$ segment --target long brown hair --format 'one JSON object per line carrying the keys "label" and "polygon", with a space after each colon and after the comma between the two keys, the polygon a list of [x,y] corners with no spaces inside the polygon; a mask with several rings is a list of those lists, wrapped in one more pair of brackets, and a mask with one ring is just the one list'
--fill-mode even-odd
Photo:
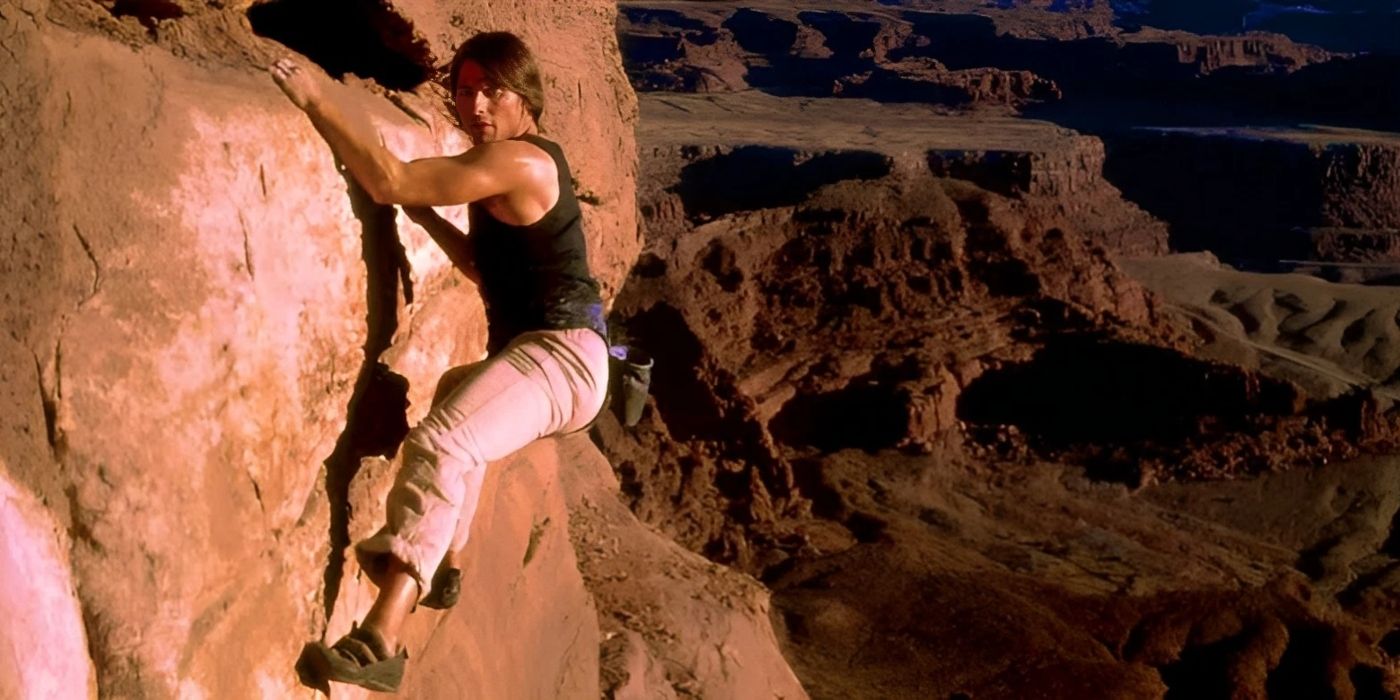
{"label": "long brown hair", "polygon": [[533,54],[523,41],[513,33],[501,31],[479,33],[464,42],[457,50],[450,65],[448,88],[449,93],[454,95],[462,64],[470,59],[482,67],[486,79],[495,86],[510,90],[520,95],[526,104],[528,110],[538,125],[544,110],[544,92],[540,70]]}

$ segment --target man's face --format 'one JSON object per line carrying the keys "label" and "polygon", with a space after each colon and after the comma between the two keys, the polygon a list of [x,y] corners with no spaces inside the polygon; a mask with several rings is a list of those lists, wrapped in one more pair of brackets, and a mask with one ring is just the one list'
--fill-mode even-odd
{"label": "man's face", "polygon": [[455,102],[460,121],[475,145],[517,137],[526,131],[529,117],[523,100],[517,93],[493,84],[487,79],[481,66],[475,61],[467,60],[461,65],[455,90]]}

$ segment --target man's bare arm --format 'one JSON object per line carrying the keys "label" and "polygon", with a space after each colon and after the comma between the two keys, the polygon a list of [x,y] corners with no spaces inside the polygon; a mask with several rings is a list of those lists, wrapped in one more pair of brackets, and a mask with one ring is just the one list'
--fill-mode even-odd
{"label": "man's bare arm", "polygon": [[475,284],[480,285],[481,281],[475,260],[474,249],[468,237],[455,226],[440,216],[430,207],[404,206],[403,211],[410,219],[425,229],[445,253],[456,268]]}
{"label": "man's bare arm", "polygon": [[442,206],[468,203],[506,193],[528,182],[531,172],[526,144],[507,142],[474,148],[459,156],[425,158],[405,163],[383,146],[376,134],[355,128],[337,104],[322,93],[321,78],[289,59],[281,59],[270,68],[273,78],[293,102],[306,113],[314,126],[364,189],[377,203],[416,206]]}

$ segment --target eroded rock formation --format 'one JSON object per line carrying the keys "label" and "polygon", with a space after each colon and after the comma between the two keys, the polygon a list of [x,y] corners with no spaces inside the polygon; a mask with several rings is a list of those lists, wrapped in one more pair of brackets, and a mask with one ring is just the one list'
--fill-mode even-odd
{"label": "eroded rock formation", "polygon": [[[755,573],[773,588],[785,651],[804,683],[818,696],[1172,697],[1177,693],[1323,693],[1378,698],[1396,692],[1395,617],[1395,558],[1387,553],[1397,507],[1392,453],[1400,426],[1387,394],[1383,331],[1395,294],[1320,290],[1312,303],[1254,289],[1222,272],[1212,294],[1189,272],[1191,297],[1171,290],[1169,260],[1144,260],[1144,288],[1069,222],[970,183],[896,168],[887,175],[857,170],[799,193],[772,187],[773,207],[750,190],[750,210],[723,212],[689,227],[661,218],[616,306],[620,323],[658,356],[653,403],[640,428],[629,432],[605,422],[599,435],[636,513],[685,545]],[[651,212],[686,211],[680,184],[645,204]],[[1238,508],[1213,507],[1212,480],[1242,479],[1223,499]],[[1213,309],[1209,328],[1189,322],[1192,301]],[[1282,518],[1297,513],[1296,524],[1250,527],[1251,518]],[[1337,493],[1342,500],[1309,507],[1319,493]],[[1218,338],[1219,351],[1196,347],[1201,338]],[[1323,469],[1368,453],[1381,457]],[[1375,379],[1351,380],[1361,366]]]}
{"label": "eroded rock formation", "polygon": [[[1390,454],[1400,430],[1383,378],[1384,323],[1395,294],[1376,289],[1367,307],[1361,292],[1319,290],[1314,302],[1265,297],[1222,271],[1216,292],[1197,285],[1206,279],[1143,260],[1148,291],[1064,220],[1046,218],[1025,203],[961,181],[901,170],[847,176],[796,195],[773,188],[774,206],[722,213],[690,229],[661,220],[616,308],[635,340],[658,355],[654,401],[639,430],[621,431],[606,422],[599,435],[638,514],[682,543],[759,575],[774,591],[786,652],[805,684],[818,696],[1171,697],[1175,693],[1237,692],[1259,696],[1295,685],[1308,691],[1383,698],[1396,688],[1394,651],[1380,642],[1396,632],[1394,555],[1386,554],[1397,503],[1393,457],[1358,462],[1341,471],[1323,467],[1364,454]],[[1244,528],[1249,516],[1214,508],[1207,484],[1150,487],[1154,483],[1237,478],[1295,469],[1299,476],[1246,479],[1229,500],[1245,513],[1301,513],[1285,535],[1275,527]],[[1191,302],[1216,308],[1210,330],[1177,320]],[[1356,495],[1312,510],[1303,507],[1321,489]],[[1239,338],[1222,350],[1198,349],[1199,338]],[[1190,277],[1194,298],[1172,290],[1164,279]],[[1350,380],[1362,366],[1374,379]]]}
{"label": "eroded rock formation", "polygon": [[[1226,28],[1206,37],[1179,30],[1172,24],[1146,26],[1131,22],[1167,12],[1162,4],[1012,2],[991,4],[948,0],[915,0],[889,3],[623,3],[619,28],[631,78],[661,104],[689,104],[662,93],[758,90],[780,97],[833,96],[922,105],[942,115],[964,118],[961,128],[985,143],[994,140],[980,131],[1003,115],[1026,115],[1072,129],[1086,140],[1068,151],[1032,145],[1023,153],[985,146],[940,156],[954,164],[934,171],[979,181],[1021,179],[1038,168],[1019,159],[1040,160],[1062,174],[1087,171],[1116,188],[1169,227],[1176,250],[1211,250],[1231,262],[1255,265],[1291,260],[1351,263],[1395,262],[1379,253],[1393,246],[1396,216],[1393,125],[1400,116],[1400,104],[1391,88],[1400,62],[1393,53],[1350,55],[1296,42],[1285,36]],[[1114,250],[1149,253],[1140,236],[1109,231],[1101,240]],[[1045,201],[1068,202],[1115,200],[1117,191],[1104,195],[1053,195]],[[1271,10],[1244,3],[1218,9],[1226,15]],[[884,113],[851,108],[878,125]],[[1352,254],[1335,243],[1354,241]],[[1181,17],[1208,14],[1199,7]],[[1341,14],[1362,9],[1331,8]]]}
{"label": "eroded rock formation", "polygon": [[[893,3],[624,3],[623,45],[643,93],[640,138],[647,245],[616,306],[617,324],[657,355],[653,401],[637,431],[604,424],[598,434],[635,512],[692,549],[752,572],[774,589],[775,624],[796,673],[816,697],[1392,697],[1400,693],[1400,573],[1395,455],[1400,419],[1394,400],[1395,290],[1235,271],[1207,255],[1156,257],[1188,234],[1190,220],[1143,193],[1175,201],[1214,229],[1202,245],[1216,249],[1274,227],[1298,228],[1316,252],[1380,262],[1393,247],[1391,178],[1386,134],[1335,127],[1274,127],[1311,116],[1375,127],[1391,103],[1337,97],[1378,81],[1386,62],[1342,57],[1274,35],[1216,36],[1117,26],[1111,3],[913,1]],[[832,94],[831,86],[862,84],[918,64],[931,71],[1029,72],[1056,85],[1054,99],[1004,104],[955,102],[935,89]],[[1132,143],[1165,133],[1193,145],[1150,150],[1159,167],[1133,167]],[[1277,168],[1252,148],[1294,159]]]}
{"label": "eroded rock formation", "polygon": [[1070,218],[1089,239],[1116,253],[1145,256],[1166,251],[1166,226],[1129,201],[1104,177],[1105,151],[1102,141],[1042,122],[993,115],[941,114],[922,105],[851,102],[833,98],[800,100],[800,110],[783,98],[756,93],[737,95],[662,95],[642,94],[642,210],[648,230],[663,236],[734,211],[796,203],[823,185],[845,180],[873,180],[892,173],[915,173],[958,178],[1013,199],[1044,218]]}
{"label": "eroded rock formation", "polygon": [[1063,88],[1084,94],[1196,92],[1200,78],[1219,73],[1291,71],[1332,59],[1335,54],[1276,35],[1206,36],[1148,28],[1128,32],[1114,25],[1114,13],[1105,5],[1060,10],[998,7],[984,3],[937,2],[851,3],[706,3],[702,5],[665,5],[638,1],[623,3],[619,28],[633,80],[642,88],[689,91],[724,91],[750,87],[817,96],[835,94],[873,96],[895,101],[914,101],[951,106],[1021,107],[1060,99]]}
{"label": "eroded rock formation", "polygon": [[[1109,177],[1123,188],[1127,196],[1174,225],[1173,247],[1180,250],[1208,249],[1238,259],[1347,260],[1342,248],[1308,234],[1314,229],[1376,233],[1400,230],[1400,139],[1391,133],[1318,127],[1289,128],[1195,128],[1138,130],[1117,137]],[[1200,186],[1180,189],[1169,183],[1194,178]]]}

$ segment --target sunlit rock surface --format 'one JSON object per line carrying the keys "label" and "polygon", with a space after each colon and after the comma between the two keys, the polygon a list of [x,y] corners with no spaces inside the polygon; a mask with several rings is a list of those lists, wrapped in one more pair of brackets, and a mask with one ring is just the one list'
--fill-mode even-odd
{"label": "sunlit rock surface", "polygon": [[96,694],[95,671],[87,650],[87,641],[67,554],[68,539],[41,503],[0,477],[0,567],[0,615],[8,622],[0,632],[0,678],[4,678],[7,698],[17,688],[32,697],[90,697]]}
{"label": "sunlit rock surface", "polygon": [[[479,298],[421,231],[389,207],[374,206],[337,167],[328,148],[264,73],[268,61],[293,50],[345,77],[330,93],[402,158],[436,155],[466,147],[442,114],[440,94],[424,83],[458,42],[480,28],[515,29],[536,48],[548,80],[545,129],[570,155],[587,218],[591,258],[609,296],[636,256],[634,98],[617,59],[611,2],[349,4],[332,20],[346,44],[326,47],[301,34],[307,5],[294,3],[141,3],[22,0],[0,4],[3,184],[0,277],[0,455],[6,571],[31,573],[4,593],[5,697],[288,697],[311,692],[297,686],[292,663],[305,640],[340,636],[367,606],[372,589],[343,555],[343,547],[377,523],[402,432],[425,413],[441,371],[481,357],[485,332]],[[559,473],[591,464],[591,499],[607,498],[606,463],[578,437],[561,457],[544,445],[493,469],[469,559],[464,605],[455,613],[417,615],[408,692],[415,697],[597,697],[604,673],[600,636],[623,606],[597,602],[581,568]],[[645,683],[729,689],[736,681],[724,666],[638,649],[659,668]],[[733,608],[734,627],[754,640],[773,640],[758,593],[751,608]],[[772,644],[746,671],[801,693]],[[592,529],[615,540],[635,520]],[[20,640],[48,640],[40,660]],[[464,227],[464,209],[443,212]],[[714,614],[732,615],[721,598]]]}

